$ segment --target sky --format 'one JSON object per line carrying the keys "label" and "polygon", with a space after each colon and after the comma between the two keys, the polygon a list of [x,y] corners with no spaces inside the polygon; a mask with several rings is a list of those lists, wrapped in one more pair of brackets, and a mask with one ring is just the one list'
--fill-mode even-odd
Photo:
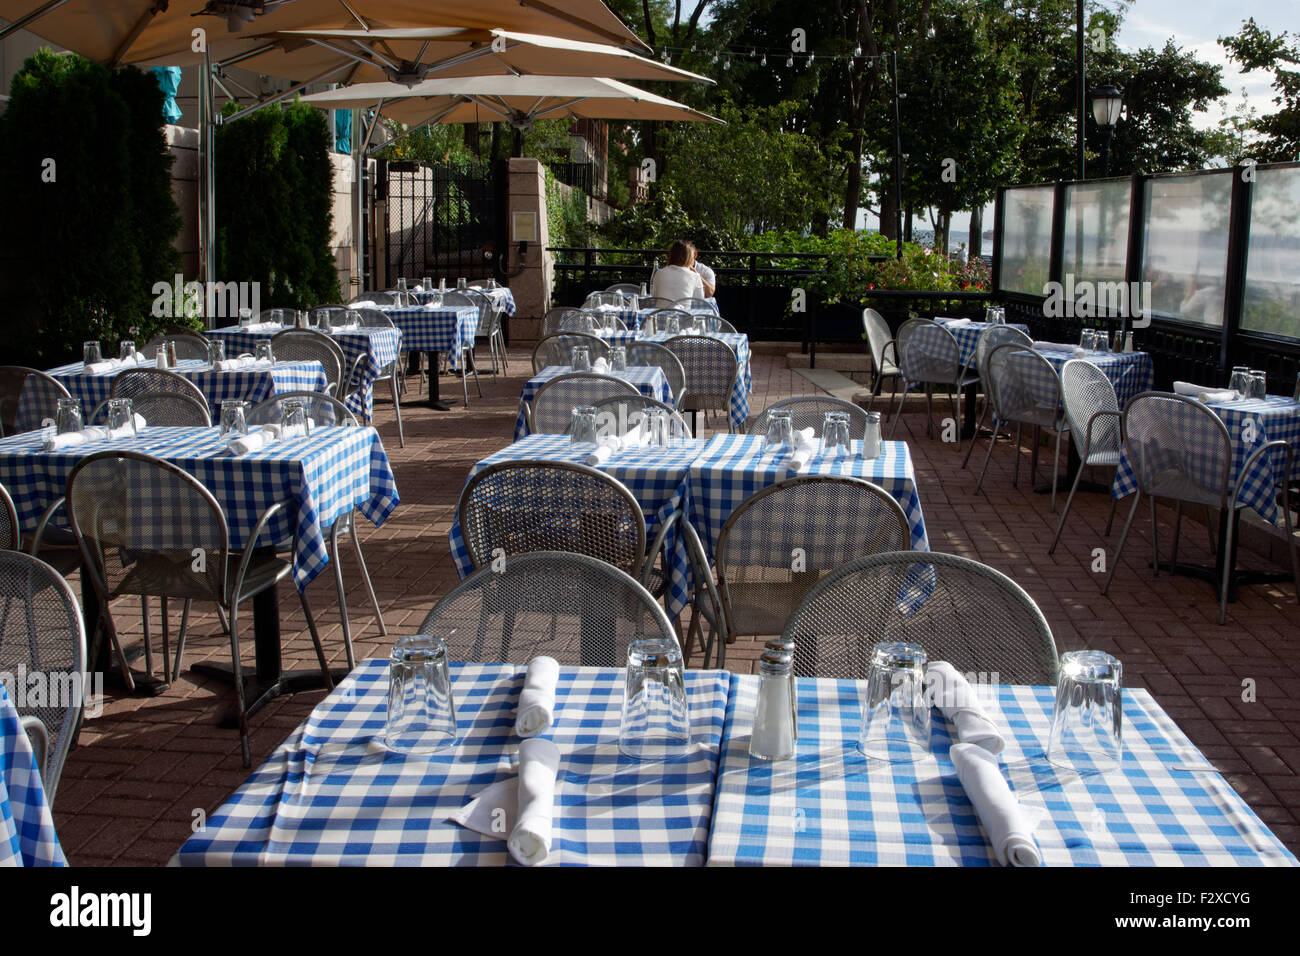
{"label": "sky", "polygon": [[[1276,33],[1283,31],[1300,32],[1300,0],[1243,0],[1237,3],[1220,0],[1138,0],[1124,7],[1124,18],[1117,40],[1122,48],[1133,51],[1146,46],[1161,48],[1170,37],[1183,49],[1194,53],[1200,59],[1223,67],[1223,82],[1230,92],[1224,99],[1230,115],[1240,104],[1244,88],[1248,103],[1263,115],[1275,109],[1270,82],[1271,74],[1260,70],[1245,75],[1229,60],[1216,38],[1237,33],[1243,21],[1252,16],[1261,27]],[[1217,105],[1205,113],[1193,113],[1193,121],[1200,128],[1213,128],[1225,114]],[[964,236],[969,227],[969,216],[953,215],[952,237]],[[984,224],[986,231],[992,227],[992,206],[986,210]],[[866,219],[866,227],[877,228],[875,216]],[[914,228],[928,228],[928,223],[917,219]]]}

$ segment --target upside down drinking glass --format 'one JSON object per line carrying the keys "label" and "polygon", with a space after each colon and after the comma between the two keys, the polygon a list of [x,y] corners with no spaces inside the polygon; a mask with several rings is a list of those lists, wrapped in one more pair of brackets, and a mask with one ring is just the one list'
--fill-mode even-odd
{"label": "upside down drinking glass", "polygon": [[1081,772],[1106,772],[1118,768],[1122,758],[1122,665],[1117,659],[1100,650],[1069,651],[1061,655],[1052,726],[1048,749],[1048,759],[1052,764]]}
{"label": "upside down drinking glass", "polygon": [[874,646],[868,674],[866,703],[859,748],[867,757],[895,762],[917,760],[929,752],[931,714],[925,693],[924,674],[927,654],[918,644],[883,642]]}
{"label": "upside down drinking glass", "polygon": [[629,645],[625,681],[625,694],[619,734],[619,748],[622,754],[637,760],[667,760],[687,754],[690,743],[690,726],[682,654],[676,640],[651,637],[632,641]]}

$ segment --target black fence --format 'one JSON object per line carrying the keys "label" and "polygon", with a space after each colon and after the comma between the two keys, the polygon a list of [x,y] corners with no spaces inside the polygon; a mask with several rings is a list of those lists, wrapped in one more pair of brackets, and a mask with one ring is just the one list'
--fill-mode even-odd
{"label": "black fence", "polygon": [[569,163],[548,163],[547,167],[551,174],[561,183],[584,192],[589,196],[595,196],[595,165],[590,163]]}

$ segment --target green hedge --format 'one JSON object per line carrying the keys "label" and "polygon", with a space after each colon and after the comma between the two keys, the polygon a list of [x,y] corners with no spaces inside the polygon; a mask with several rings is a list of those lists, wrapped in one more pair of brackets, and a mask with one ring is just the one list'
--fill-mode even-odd
{"label": "green hedge", "polygon": [[101,338],[111,350],[121,338],[149,336],[159,321],[151,316],[155,282],[172,282],[180,258],[172,243],[182,223],[171,193],[171,160],[161,128],[164,96],[154,76],[131,67],[114,72],[82,58],[39,50],[13,78],[10,104],[0,118],[0,296],[10,337],[5,351],[9,362],[45,367],[80,357],[82,341]]}

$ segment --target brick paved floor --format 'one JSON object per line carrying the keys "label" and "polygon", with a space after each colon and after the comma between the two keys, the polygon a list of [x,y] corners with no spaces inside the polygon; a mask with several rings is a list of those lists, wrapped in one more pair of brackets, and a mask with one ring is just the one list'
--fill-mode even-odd
{"label": "brick paved floor", "polygon": [[[1136,528],[1109,598],[1099,595],[1099,577],[1090,571],[1094,547],[1114,547],[1119,531],[1103,539],[1108,500],[1099,494],[1079,496],[1061,545],[1052,558],[1045,554],[1056,525],[1046,497],[1029,489],[1025,451],[1020,488],[1009,486],[1014,456],[1005,442],[994,453],[983,496],[973,495],[977,471],[961,469],[957,447],[924,438],[922,414],[909,412],[898,437],[911,441],[931,548],[976,558],[1009,574],[1033,596],[1046,615],[1061,651],[1093,646],[1122,658],[1127,686],[1146,687],[1286,844],[1300,853],[1300,636],[1295,595],[1289,585],[1244,588],[1224,627],[1217,626],[1217,603],[1210,585],[1183,577],[1151,577],[1145,513]],[[167,861],[203,814],[213,812],[249,773],[240,766],[238,733],[216,726],[232,699],[229,688],[186,671],[167,693],[154,699],[108,693],[101,715],[88,721],[64,771],[54,818],[73,865],[159,865]],[[379,427],[396,473],[402,504],[381,529],[361,522],[366,556],[391,637],[378,636],[351,552],[345,551],[345,578],[357,657],[386,655],[392,636],[410,632],[456,579],[446,537],[459,492],[473,463],[510,442],[528,355],[513,349],[510,377],[482,378],[484,397],[445,413],[412,406],[404,409],[407,448],[399,449],[390,403],[377,401]],[[254,767],[265,759],[324,695],[315,691],[275,700],[251,719]],[[785,367],[784,357],[757,354],[751,413],[782,397],[812,390],[807,382]],[[333,665],[345,662],[332,575],[322,574],[308,591]],[[229,660],[229,643],[211,612],[192,620],[185,662]],[[314,667],[314,657],[297,601],[281,600],[285,667]],[[1185,527],[1179,556],[1188,561],[1209,560],[1208,543],[1200,526]],[[762,642],[741,641],[729,650],[728,667],[749,670]],[[139,644],[138,620],[124,606],[118,620],[128,646]],[[459,383],[446,377],[442,393],[460,398]],[[1243,680],[1253,680],[1256,700],[1244,702]],[[251,627],[243,659],[251,662]],[[1246,566],[1264,561],[1243,553]]]}

